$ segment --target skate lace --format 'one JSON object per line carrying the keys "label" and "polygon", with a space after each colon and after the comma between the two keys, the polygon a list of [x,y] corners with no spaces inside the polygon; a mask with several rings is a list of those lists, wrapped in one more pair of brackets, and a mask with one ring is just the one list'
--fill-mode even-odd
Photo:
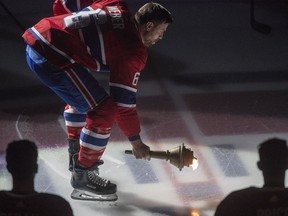
{"label": "skate lace", "polygon": [[100,177],[99,174],[98,170],[94,170],[92,171],[88,171],[88,176],[89,180],[95,184],[96,184],[102,187],[106,187],[108,185],[109,181],[109,180]]}

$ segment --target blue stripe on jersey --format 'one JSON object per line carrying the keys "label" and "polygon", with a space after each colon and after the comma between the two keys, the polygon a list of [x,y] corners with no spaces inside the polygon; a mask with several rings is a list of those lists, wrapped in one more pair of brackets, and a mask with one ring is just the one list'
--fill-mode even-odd
{"label": "blue stripe on jersey", "polygon": [[76,122],[85,122],[86,118],[86,114],[78,113],[74,113],[64,112],[64,117],[65,121]]}
{"label": "blue stripe on jersey", "polygon": [[79,9],[77,7],[77,0],[65,0],[64,3],[67,8],[72,12],[78,11]]}
{"label": "blue stripe on jersey", "polygon": [[110,86],[110,93],[113,99],[118,103],[126,104],[127,105],[135,105],[136,103],[136,92],[131,91],[117,86]]}
{"label": "blue stripe on jersey", "polygon": [[103,138],[92,136],[86,133],[85,130],[82,130],[81,135],[80,133],[80,138],[82,142],[89,144],[96,147],[105,147],[107,145],[109,138],[109,136],[106,137],[108,138]]}
{"label": "blue stripe on jersey", "polygon": [[86,7],[87,8],[83,8],[82,11],[90,11],[90,9]]}
{"label": "blue stripe on jersey", "polygon": [[[91,54],[93,58],[97,59],[100,65],[100,71],[104,72],[108,72],[109,71],[109,67],[103,63],[101,45],[101,41],[100,39],[96,21],[94,20],[93,15],[90,15],[91,22],[90,23],[87,27],[81,29],[82,31],[85,43],[90,49]],[[90,11],[88,10],[90,9],[86,8],[81,11]]]}

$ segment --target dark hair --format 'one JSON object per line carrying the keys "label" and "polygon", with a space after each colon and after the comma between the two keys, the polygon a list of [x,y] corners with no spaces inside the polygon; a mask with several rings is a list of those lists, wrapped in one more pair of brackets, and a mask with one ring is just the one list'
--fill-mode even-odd
{"label": "dark hair", "polygon": [[14,141],[8,144],[8,146],[6,150],[6,159],[8,171],[12,174],[13,178],[22,179],[28,178],[29,177],[33,177],[37,170],[37,164],[38,152],[36,144],[34,142],[27,140],[17,140],[19,141]]}
{"label": "dark hair", "polygon": [[151,2],[149,3],[147,3],[144,5],[136,12],[134,17],[138,24],[142,25],[148,22],[152,22],[163,23],[161,22],[168,23],[172,23],[173,21],[173,19],[170,12],[165,8],[161,5],[157,3]]}
{"label": "dark hair", "polygon": [[281,139],[276,138],[272,138],[267,140],[260,144],[258,149],[259,153],[259,156],[261,164],[267,169],[287,169],[288,155],[288,149],[286,143],[286,141]]}

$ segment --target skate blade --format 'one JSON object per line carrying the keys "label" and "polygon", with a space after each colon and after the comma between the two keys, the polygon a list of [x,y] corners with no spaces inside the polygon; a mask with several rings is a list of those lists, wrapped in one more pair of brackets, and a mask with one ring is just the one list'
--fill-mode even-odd
{"label": "skate blade", "polygon": [[115,201],[119,198],[118,197],[116,193],[113,194],[101,195],[94,194],[81,190],[74,189],[71,194],[71,198],[74,199],[81,200],[98,201]]}

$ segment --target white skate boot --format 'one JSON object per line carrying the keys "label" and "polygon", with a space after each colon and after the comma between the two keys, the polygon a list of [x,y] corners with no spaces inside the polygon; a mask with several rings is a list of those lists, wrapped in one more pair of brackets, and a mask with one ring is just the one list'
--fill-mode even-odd
{"label": "white skate boot", "polygon": [[96,163],[90,168],[86,169],[79,166],[77,162],[77,154],[74,157],[74,164],[71,181],[71,184],[74,189],[71,195],[71,199],[89,200],[96,201],[116,201],[118,198],[117,193],[116,195],[117,188],[116,184],[111,183],[109,180],[101,178],[99,175],[99,170],[98,166],[103,164],[103,160]]}

